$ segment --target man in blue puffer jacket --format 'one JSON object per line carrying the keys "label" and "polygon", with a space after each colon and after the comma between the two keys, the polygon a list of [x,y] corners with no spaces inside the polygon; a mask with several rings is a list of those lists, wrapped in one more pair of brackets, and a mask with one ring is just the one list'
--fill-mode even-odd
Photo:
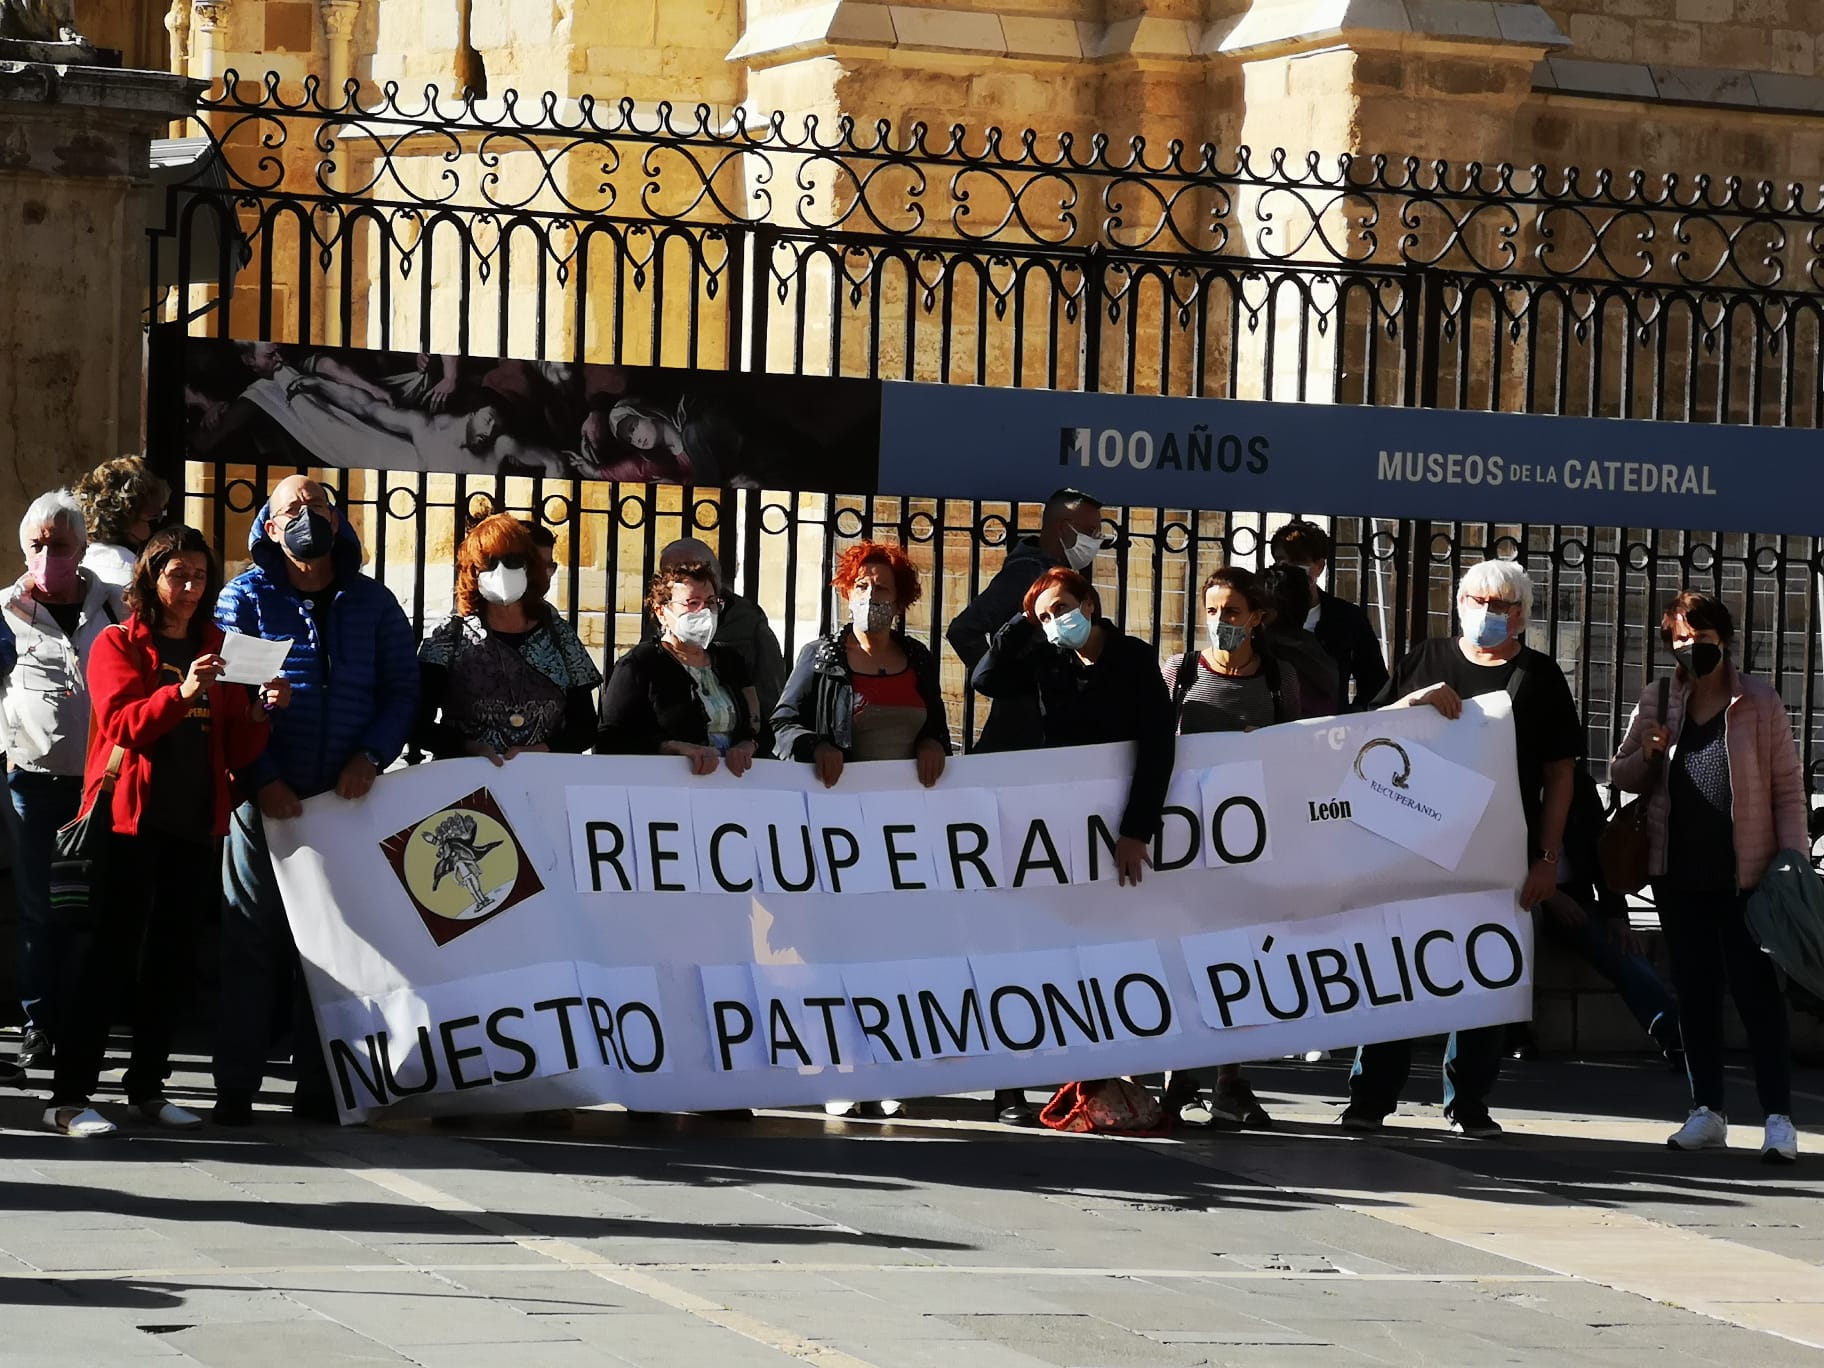
{"label": "man in blue puffer jacket", "polygon": [[361,545],[319,484],[292,475],[277,484],[249,539],[254,565],[223,588],[216,618],[223,630],[292,643],[282,673],[291,686],[290,706],[274,714],[268,750],[250,770],[236,776],[247,799],[235,809],[227,842],[219,1031],[214,1063],[217,1098],[213,1119],[223,1125],[249,1124],[253,1097],[263,1083],[276,1008],[289,997],[296,1083],[293,1114],[332,1121],[336,1113],[297,954],[272,868],[264,823],[296,818],[303,799],[333,790],[343,800],[360,800],[404,747],[416,708],[419,674],[412,626],[392,593],[361,572]]}

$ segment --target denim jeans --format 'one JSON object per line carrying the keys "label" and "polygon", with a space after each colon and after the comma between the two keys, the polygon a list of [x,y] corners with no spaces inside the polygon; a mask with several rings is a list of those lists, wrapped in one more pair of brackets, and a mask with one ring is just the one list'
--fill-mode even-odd
{"label": "denim jeans", "polygon": [[261,815],[252,801],[239,805],[232,815],[223,862],[224,906],[221,934],[221,969],[214,1076],[218,1094],[248,1096],[262,1087],[276,1022],[289,1019],[298,1104],[328,1105],[329,1082],[299,958],[278,889]]}
{"label": "denim jeans", "polygon": [[1765,1115],[1791,1114],[1791,1063],[1787,1007],[1772,961],[1758,946],[1744,919],[1749,894],[1705,893],[1662,882],[1653,887],[1677,996],[1693,1104],[1725,1113],[1723,999],[1726,986],[1735,1003],[1746,1034],[1759,1103]]}
{"label": "denim jeans", "polygon": [[1679,1045],[1679,1021],[1676,1004],[1650,962],[1642,954],[1625,952],[1614,940],[1610,920],[1592,910],[1581,925],[1567,925],[1546,911],[1538,919],[1544,934],[1575,953],[1615,986],[1630,1012],[1648,1035],[1665,1048]]}
{"label": "denim jeans", "polygon": [[[1499,1076],[1506,1027],[1493,1026],[1451,1032],[1443,1062],[1443,1102],[1446,1115],[1474,1118],[1487,1112],[1487,1098]],[[1349,1078],[1350,1105],[1385,1116],[1395,1111],[1399,1097],[1410,1072],[1413,1040],[1400,1040],[1359,1047]]]}
{"label": "denim jeans", "polygon": [[42,1029],[56,1035],[56,980],[58,972],[49,897],[50,869],[57,830],[74,819],[80,808],[83,784],[81,776],[49,774],[15,768],[8,772],[18,937],[18,977],[25,1029]]}
{"label": "denim jeans", "polygon": [[172,1042],[178,1018],[195,993],[194,954],[197,928],[221,896],[213,843],[152,834],[116,835],[108,854],[109,872],[98,895],[102,901],[88,927],[65,927],[60,937],[61,997],[66,1009],[56,1040],[53,1106],[84,1105],[92,1098],[104,1058],[109,1028],[117,1019],[126,1021],[133,1031],[130,1062],[122,1083],[130,1104],[162,1098],[169,1073]]}

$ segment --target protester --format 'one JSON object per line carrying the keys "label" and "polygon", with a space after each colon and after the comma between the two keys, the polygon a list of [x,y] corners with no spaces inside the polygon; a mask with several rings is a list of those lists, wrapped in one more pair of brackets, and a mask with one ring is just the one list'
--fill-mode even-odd
{"label": "protester", "polygon": [[548,604],[549,575],[524,522],[500,513],[477,522],[459,546],[455,590],[456,612],[429,635],[419,651],[419,696],[413,741],[437,759],[483,755],[497,764],[527,752],[582,753],[594,743],[597,726],[595,694],[603,679],[571,625]]}
{"label": "protester", "polygon": [[1321,583],[1331,561],[1333,541],[1320,524],[1296,518],[1280,527],[1269,542],[1273,561],[1304,568],[1317,591],[1317,605],[1309,611],[1305,624],[1336,661],[1342,674],[1343,693],[1338,700],[1339,711],[1369,708],[1388,683],[1388,672],[1381,646],[1365,610],[1323,589]]}
{"label": "protester", "polygon": [[[1119,885],[1138,885],[1149,859],[1146,848],[1158,833],[1174,761],[1175,727],[1172,698],[1159,672],[1155,649],[1103,616],[1098,593],[1082,574],[1064,566],[1045,570],[1026,590],[1021,612],[1001,627],[973,670],[972,686],[998,704],[1009,699],[1024,701],[1040,723],[1037,744],[1045,748],[1110,743],[1135,743],[1134,765],[1114,853]],[[1019,1090],[1000,1090],[992,1100],[996,1114],[1005,1125],[1032,1125],[1037,1118]]]}
{"label": "protester", "polygon": [[104,779],[115,773],[104,816],[114,833],[106,852],[107,867],[85,925],[59,926],[59,977],[65,1005],[55,1045],[54,1090],[42,1120],[49,1129],[78,1137],[107,1133],[116,1127],[90,1106],[105,1053],[109,1026],[122,1013],[132,1028],[132,1055],[123,1080],[129,1110],[151,1125],[179,1128],[199,1126],[202,1118],[165,1098],[174,1028],[193,995],[195,932],[219,903],[220,869],[214,842],[226,834],[231,806],[230,771],[252,764],[268,743],[268,712],[288,705],[291,687],[279,678],[260,688],[258,707],[249,687],[221,682],[223,632],[210,621],[221,580],[216,559],[199,531],[178,525],[153,534],[138,561],[127,596],[132,612],[118,630],[101,632],[91,652],[88,673],[94,711],[85,775],[84,810],[104,800]]}
{"label": "protester", "polygon": [[154,472],[141,456],[125,456],[105,462],[78,479],[71,488],[85,517],[89,542],[82,564],[110,585],[125,590],[132,582],[139,553],[164,518],[171,493],[168,483]]}
{"label": "protester", "polygon": [[[904,614],[923,594],[919,574],[902,549],[890,544],[862,540],[845,549],[838,561],[832,585],[849,607],[850,625],[804,647],[772,718],[777,756],[813,764],[823,785],[833,788],[849,761],[914,761],[919,782],[929,789],[939,781],[952,746],[936,661],[929,649],[903,632]],[[898,1114],[900,1102],[887,1098],[876,1103],[831,1101],[825,1110],[834,1116],[858,1111]]]}
{"label": "protester", "polygon": [[[1584,749],[1584,729],[1565,677],[1553,659],[1522,643],[1534,596],[1534,585],[1521,567],[1512,561],[1488,560],[1471,567],[1460,579],[1456,599],[1461,637],[1429,639],[1402,659],[1375,706],[1432,706],[1447,718],[1461,717],[1464,699],[1506,691],[1511,694],[1520,792],[1525,818],[1530,866],[1520,893],[1521,906],[1531,909],[1555,892],[1560,854],[1573,795],[1575,762]],[[1499,1074],[1505,1028],[1493,1026],[1452,1032],[1444,1059],[1444,1108],[1454,1134],[1477,1139],[1499,1137],[1501,1128],[1488,1113],[1487,1098]],[[1412,1041],[1396,1041],[1362,1047],[1350,1077],[1350,1101],[1340,1120],[1345,1130],[1378,1131],[1395,1106],[1410,1069]]]}
{"label": "protester", "polygon": [[220,627],[244,635],[291,642],[283,672],[292,694],[289,708],[274,718],[267,751],[235,778],[252,797],[234,809],[227,842],[214,1120],[221,1125],[249,1125],[254,1094],[262,1084],[276,1011],[288,1006],[296,1084],[292,1112],[307,1119],[334,1119],[335,1108],[296,949],[268,852],[266,825],[299,816],[303,799],[332,791],[345,802],[365,798],[379,773],[399,755],[412,728],[420,683],[411,625],[390,591],[361,573],[360,541],[319,484],[300,475],[279,481],[249,536],[253,566],[224,588],[215,615]]}
{"label": "protester", "polygon": [[[1226,567],[1213,572],[1203,583],[1204,633],[1208,643],[1201,651],[1172,655],[1162,673],[1171,695],[1180,733],[1245,732],[1295,719],[1301,715],[1299,682],[1272,650],[1265,626],[1271,608],[1264,579],[1241,567]],[[1197,1071],[1181,1070],[1167,1075],[1161,1103],[1168,1116],[1191,1123],[1270,1128],[1273,1123],[1237,1064],[1218,1065],[1209,1099],[1202,1097],[1202,1081]]]}
{"label": "protester", "polygon": [[707,566],[712,577],[715,593],[720,602],[714,645],[733,649],[739,656],[757,699],[759,732],[764,732],[786,684],[786,669],[781,645],[762,608],[752,600],[724,586],[720,568],[712,549],[700,540],[688,538],[670,542],[659,554],[660,570],[686,565]]}
{"label": "protester", "polygon": [[1792,1162],[1797,1156],[1797,1135],[1790,1117],[1791,1073],[1788,1015],[1778,976],[1745,923],[1745,906],[1777,853],[1810,850],[1803,774],[1784,702],[1770,685],[1742,673],[1731,657],[1735,624],[1726,606],[1715,597],[1687,589],[1674,598],[1661,619],[1660,636],[1677,664],[1661,717],[1657,683],[1646,686],[1610,771],[1615,784],[1629,792],[1649,791],[1649,869],[1679,1006],[1693,1105],[1686,1123],[1667,1141],[1674,1150],[1724,1148],[1728,1130],[1724,1082],[1723,996],[1726,985],[1745,1028],[1764,1124],[1760,1155],[1767,1162]]}
{"label": "protester", "polygon": [[647,605],[661,626],[658,639],[641,642],[615,665],[606,693],[597,752],[608,754],[665,754],[685,757],[695,775],[711,774],[724,759],[731,774],[739,778],[750,768],[756,751],[758,703],[741,655],[732,647],[717,643],[719,599],[714,571],[705,563],[672,562],[652,577]]}
{"label": "protester", "polygon": [[70,490],[58,490],[35,498],[22,520],[19,533],[27,570],[0,601],[0,613],[15,639],[16,662],[0,686],[0,715],[4,715],[18,938],[17,974],[23,1011],[18,1068],[48,1066],[58,1023],[49,882],[56,831],[79,814],[91,707],[86,677],[88,653],[104,628],[125,616],[117,589],[80,565],[86,544],[85,518]]}
{"label": "protester", "polygon": [[[945,636],[970,676],[988,650],[991,636],[1019,613],[1030,585],[1046,571],[1063,565],[1086,576],[1104,544],[1101,502],[1079,490],[1061,487],[1044,504],[1039,535],[1016,540],[993,579],[951,622]],[[1042,731],[1033,700],[1023,695],[995,700],[972,751],[985,752],[1038,748]]]}
{"label": "protester", "polygon": [[1317,590],[1303,568],[1277,563],[1258,576],[1268,612],[1263,627],[1265,644],[1296,682],[1300,701],[1295,715],[1304,718],[1332,716],[1342,711],[1345,685],[1339,665],[1304,623],[1317,602]]}

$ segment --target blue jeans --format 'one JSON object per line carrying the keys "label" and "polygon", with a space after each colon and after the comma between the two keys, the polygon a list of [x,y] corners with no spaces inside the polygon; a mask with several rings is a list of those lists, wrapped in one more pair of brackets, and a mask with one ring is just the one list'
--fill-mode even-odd
{"label": "blue jeans", "polygon": [[282,903],[258,807],[251,801],[239,805],[232,815],[223,861],[224,911],[220,940],[221,967],[214,1077],[218,1095],[250,1096],[262,1087],[276,1023],[289,1019],[298,1104],[327,1106],[330,1095],[327,1073],[297,950]]}
{"label": "blue jeans", "polygon": [[55,986],[58,970],[50,916],[49,883],[56,831],[74,819],[80,808],[83,784],[82,776],[49,774],[15,768],[7,773],[13,844],[13,875],[17,908],[18,950],[18,978],[25,1029],[40,1029],[55,1035]]}
{"label": "blue jeans", "polygon": [[1680,1046],[1679,1023],[1676,1005],[1650,962],[1642,954],[1625,952],[1614,940],[1610,921],[1592,910],[1581,925],[1566,925],[1548,911],[1539,918],[1545,935],[1576,953],[1615,986],[1629,1010],[1644,1031],[1664,1049]]}
{"label": "blue jeans", "polygon": [[[1499,1075],[1506,1027],[1500,1025],[1451,1032],[1443,1061],[1443,1103],[1446,1116],[1474,1118],[1487,1114],[1487,1098]],[[1385,1116],[1394,1111],[1410,1071],[1413,1040],[1400,1040],[1359,1047],[1349,1078],[1350,1106]]]}

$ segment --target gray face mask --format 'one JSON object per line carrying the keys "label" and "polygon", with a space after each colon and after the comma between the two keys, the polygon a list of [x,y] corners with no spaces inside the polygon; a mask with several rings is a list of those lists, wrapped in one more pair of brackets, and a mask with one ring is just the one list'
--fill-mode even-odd
{"label": "gray face mask", "polygon": [[1232,624],[1215,621],[1210,624],[1208,634],[1212,647],[1217,653],[1231,654],[1251,639],[1251,628],[1241,624]]}
{"label": "gray face mask", "polygon": [[890,600],[876,597],[864,591],[852,594],[849,601],[852,623],[857,632],[866,634],[887,631],[893,626],[897,616],[897,606]]}

